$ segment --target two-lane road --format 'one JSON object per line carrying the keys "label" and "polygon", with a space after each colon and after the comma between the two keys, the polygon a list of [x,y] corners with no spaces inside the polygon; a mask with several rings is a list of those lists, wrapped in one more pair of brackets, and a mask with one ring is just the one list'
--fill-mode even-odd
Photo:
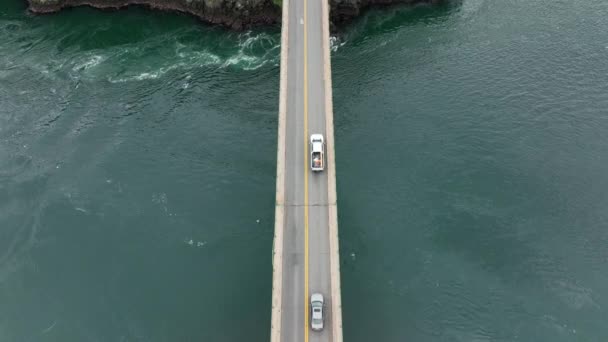
{"label": "two-lane road", "polygon": [[[322,0],[290,0],[288,7],[288,17],[287,79],[286,98],[284,168],[284,213],[281,316],[280,338],[282,342],[332,341],[331,307],[332,309],[328,197],[328,171],[313,173],[310,168],[310,154],[308,142],[311,134],[319,133],[326,136],[326,114],[324,66]],[[309,299],[311,294],[317,292],[323,294],[325,301],[325,329],[319,332],[311,331],[310,326]]]}

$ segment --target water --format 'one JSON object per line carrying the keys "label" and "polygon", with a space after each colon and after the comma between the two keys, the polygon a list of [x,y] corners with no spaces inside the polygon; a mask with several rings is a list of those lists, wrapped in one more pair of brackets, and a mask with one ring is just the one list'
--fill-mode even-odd
{"label": "water", "polygon": [[[608,115],[608,3],[601,0],[525,1],[463,0],[461,4],[442,7],[397,8],[370,12],[333,39],[333,70],[345,341],[606,341],[608,276]],[[278,28],[239,33],[208,27],[189,17],[133,8],[112,13],[82,8],[40,18],[28,15],[21,0],[6,0],[0,6],[0,341],[267,341],[269,337],[279,55]]]}
{"label": "water", "polygon": [[345,341],[607,341],[608,296],[608,82],[608,2],[602,1],[471,1],[437,10],[422,8],[374,12],[358,22],[342,37],[343,44],[333,56],[337,157]]}
{"label": "water", "polygon": [[271,251],[273,227],[279,52],[278,30],[239,34],[202,26],[190,17],[131,9],[123,12],[105,13],[83,8],[48,17],[27,17],[19,1],[2,2],[0,25],[0,228],[0,341],[237,341],[269,338],[271,291]]}

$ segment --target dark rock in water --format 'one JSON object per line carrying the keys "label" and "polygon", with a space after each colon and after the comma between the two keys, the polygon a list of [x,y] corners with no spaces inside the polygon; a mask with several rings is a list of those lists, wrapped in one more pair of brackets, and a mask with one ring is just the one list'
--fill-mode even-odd
{"label": "dark rock in water", "polygon": [[[106,9],[116,9],[131,5],[145,5],[155,9],[174,10],[192,14],[209,23],[220,24],[237,30],[255,26],[275,24],[281,22],[281,0],[28,0],[30,11],[37,13],[49,13],[58,11],[63,8],[85,5]],[[383,5],[403,3],[438,3],[446,0],[330,0],[331,20],[335,23],[344,22],[360,14],[362,9],[370,5],[379,4]]]}
{"label": "dark rock in water", "polygon": [[84,5],[105,9],[116,9],[131,5],[145,5],[155,9],[180,11],[194,15],[209,23],[225,25],[236,30],[254,26],[273,24],[280,22],[281,14],[281,9],[270,0],[28,0],[30,12],[39,13],[51,13],[66,7],[72,7]]}
{"label": "dark rock in water", "polygon": [[331,19],[332,23],[336,24],[345,22],[361,14],[363,10],[372,5],[381,5],[388,6],[386,5],[407,4],[439,4],[450,0],[330,0],[330,5]]}

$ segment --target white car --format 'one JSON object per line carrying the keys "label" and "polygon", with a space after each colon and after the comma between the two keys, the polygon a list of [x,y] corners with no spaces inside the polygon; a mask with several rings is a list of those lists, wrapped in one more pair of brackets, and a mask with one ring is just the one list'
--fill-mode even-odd
{"label": "white car", "polygon": [[324,152],[325,148],[323,134],[311,134],[310,139],[311,166],[312,171],[324,171]]}
{"label": "white car", "polygon": [[311,326],[312,330],[319,331],[323,329],[324,321],[323,314],[324,300],[322,294],[318,293],[312,294],[310,299],[311,311]]}

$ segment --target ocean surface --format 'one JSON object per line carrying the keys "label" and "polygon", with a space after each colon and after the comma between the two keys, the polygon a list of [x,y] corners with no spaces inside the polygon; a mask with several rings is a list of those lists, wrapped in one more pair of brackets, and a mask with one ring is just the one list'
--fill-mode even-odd
{"label": "ocean surface", "polygon": [[[601,0],[464,0],[443,6],[394,7],[372,10],[332,36],[332,54],[341,254],[344,337],[347,342],[455,341],[604,342],[608,340],[608,25],[608,2]],[[114,12],[77,7],[54,15],[32,16],[22,0],[5,0],[0,3],[0,342],[71,341],[269,341],[280,46],[280,27],[235,33],[206,25],[189,16],[134,8]]]}

